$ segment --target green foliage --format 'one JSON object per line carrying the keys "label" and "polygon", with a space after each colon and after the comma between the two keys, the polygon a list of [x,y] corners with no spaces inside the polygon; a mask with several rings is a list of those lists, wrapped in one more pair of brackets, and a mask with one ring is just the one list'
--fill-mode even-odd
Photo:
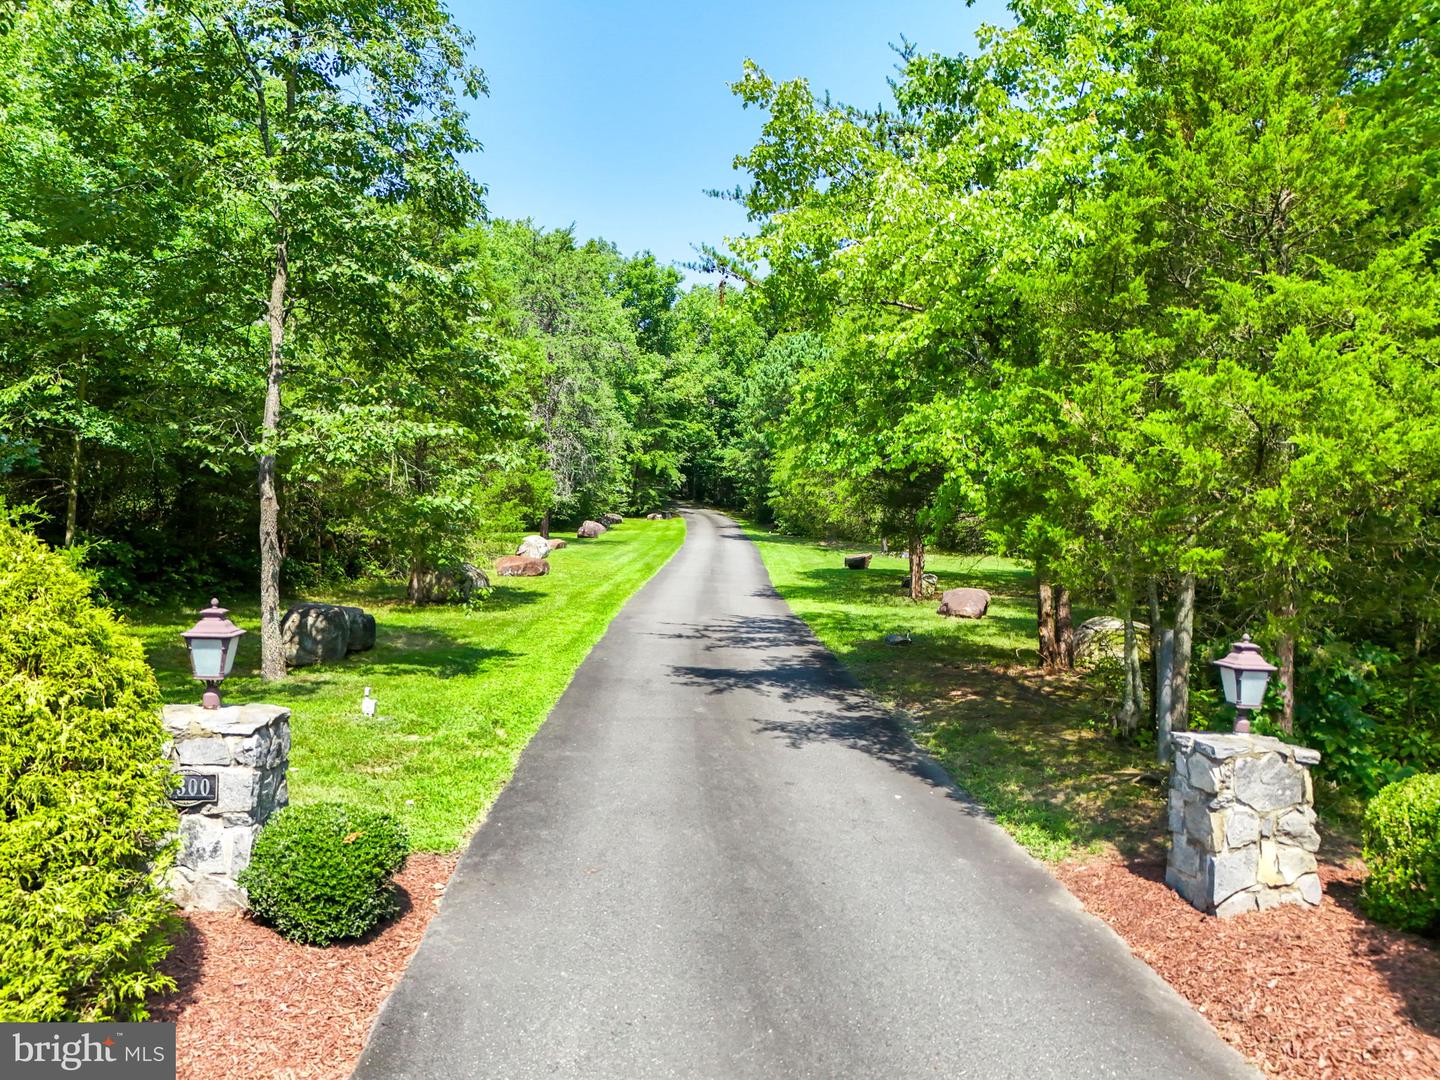
{"label": "green foliage", "polygon": [[1367,806],[1364,821],[1364,856],[1369,872],[1360,897],[1366,912],[1377,920],[1402,929],[1426,932],[1440,932],[1440,773],[1420,774],[1385,787]]}
{"label": "green foliage", "polygon": [[361,937],[399,909],[392,877],[404,864],[408,848],[406,835],[395,818],[383,812],[335,803],[314,803],[282,809],[256,836],[250,864],[239,876],[239,884],[247,890],[254,914],[288,938],[306,944],[324,946],[340,940]]}
{"label": "green foliage", "polygon": [[161,887],[176,818],[166,799],[170,773],[163,759],[158,687],[136,638],[90,597],[90,583],[67,559],[0,516],[0,821],[0,1020],[42,1022],[144,1019],[146,996],[174,985],[155,968],[169,950],[170,904]]}
{"label": "green foliage", "polygon": [[[764,307],[821,338],[826,350],[796,371],[777,437],[779,478],[772,504],[789,527],[883,533],[906,519],[933,539],[951,522],[980,519],[1001,549],[1035,562],[1048,580],[1118,615],[1152,611],[1185,639],[1176,678],[1177,723],[1185,721],[1193,598],[1201,632],[1234,636],[1242,626],[1301,662],[1283,674],[1346,781],[1364,785],[1431,762],[1440,719],[1415,693],[1439,659],[1429,622],[1437,599],[1440,484],[1440,302],[1435,255],[1440,109],[1422,87],[1435,78],[1440,54],[1424,0],[1391,0],[1379,11],[1320,2],[1015,2],[1013,25],[981,31],[974,55],[903,54],[892,105],[860,110],[814,95],[804,79],[780,83],[749,62],[733,91],[766,115],[760,138],[739,160],[752,181],[740,194],[755,226],[727,263],[738,274],[763,265]],[[1333,637],[1373,648],[1363,707],[1345,706],[1344,675],[1303,662],[1307,646]],[[1125,716],[1138,717],[1142,673],[1127,661]],[[1379,746],[1363,744],[1372,720]]]}

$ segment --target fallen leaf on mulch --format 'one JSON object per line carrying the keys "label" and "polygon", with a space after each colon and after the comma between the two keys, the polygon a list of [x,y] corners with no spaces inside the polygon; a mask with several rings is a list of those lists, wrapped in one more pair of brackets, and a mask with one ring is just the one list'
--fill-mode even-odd
{"label": "fallen leaf on mulch", "polygon": [[293,944],[243,915],[197,912],[184,915],[185,931],[163,967],[178,983],[178,991],[152,1006],[152,1019],[177,1023],[177,1080],[342,1080],[354,1068],[378,1009],[406,967],[438,905],[456,861],[452,856],[413,854],[396,878],[402,905],[400,915],[361,941],[322,948]]}
{"label": "fallen leaf on mulch", "polygon": [[1418,937],[1381,928],[1360,915],[1356,902],[1362,871],[1322,865],[1326,895],[1318,911],[1289,907],[1222,920],[1199,914],[1163,883],[1164,862],[1096,861],[1060,866],[1058,876],[1083,904],[1124,938],[1133,951],[1202,1012],[1224,1038],[1276,1080],[1403,1080],[1440,1077],[1440,950]]}

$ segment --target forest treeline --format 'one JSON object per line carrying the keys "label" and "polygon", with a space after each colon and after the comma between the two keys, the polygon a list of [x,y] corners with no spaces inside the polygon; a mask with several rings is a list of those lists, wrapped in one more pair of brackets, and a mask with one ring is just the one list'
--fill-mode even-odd
{"label": "forest treeline", "polygon": [[[113,598],[169,598],[202,582],[260,583],[263,625],[277,619],[281,590],[379,574],[410,581],[483,552],[487,538],[614,510],[645,513],[676,497],[722,503],[791,531],[907,546],[917,596],[927,547],[1004,552],[1035,565],[1041,661],[1067,667],[1071,609],[1112,612],[1127,623],[1114,724],[1140,741],[1214,714],[1212,680],[1191,675],[1247,630],[1282,667],[1262,722],[1319,746],[1331,774],[1363,789],[1440,761],[1440,664],[1435,625],[1440,444],[1436,266],[1440,133],[1437,12],[1424,0],[1015,1],[1013,26],[983,31],[972,54],[938,56],[904,44],[886,105],[856,109],[747,64],[734,92],[764,117],[762,137],[737,157],[750,229],[701,260],[726,284],[685,288],[681,271],[568,232],[486,217],[482,187],[459,162],[476,147],[463,103],[486,89],[469,41],[434,0],[193,0],[180,4],[28,0],[0,24],[0,489],[54,545],[80,545]],[[1144,629],[1176,657],[1164,684],[1141,660]]]}

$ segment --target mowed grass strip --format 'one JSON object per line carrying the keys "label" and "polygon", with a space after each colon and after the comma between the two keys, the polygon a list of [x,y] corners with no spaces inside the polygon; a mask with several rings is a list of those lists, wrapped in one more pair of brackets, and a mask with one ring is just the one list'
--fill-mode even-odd
{"label": "mowed grass strip", "polygon": [[[247,629],[235,671],[222,688],[227,703],[270,702],[292,708],[291,802],[339,800],[392,811],[405,824],[414,850],[444,852],[455,849],[480,820],[514,770],[519,755],[625,601],[663,565],[684,540],[684,523],[680,520],[628,521],[595,540],[579,541],[567,536],[568,546],[550,555],[551,573],[538,578],[492,578],[493,593],[472,607],[408,605],[399,587],[379,586],[361,591],[287,598],[360,604],[377,617],[377,647],[338,663],[295,670],[285,682],[267,684],[258,679],[258,604],[247,598],[220,596],[232,619]],[[143,637],[167,702],[199,702],[201,686],[191,678],[180,632],[192,626],[208,595],[179,610],[131,611],[129,623]],[[362,717],[360,703],[367,685],[378,701],[377,717]]]}
{"label": "mowed grass strip", "polygon": [[[938,576],[940,588],[981,587],[992,595],[989,613],[981,621],[938,617],[938,599],[913,603],[907,594],[907,560],[876,553],[868,570],[844,570],[842,555],[867,549],[792,538],[749,527],[777,591],[859,681],[881,701],[907,716],[916,740],[1034,856],[1050,861],[1108,850],[1153,857],[1164,837],[1164,772],[1147,751],[1118,744],[1105,729],[1105,703],[1095,687],[1076,675],[1047,676],[1037,670],[1033,576],[1023,564],[996,557],[932,555],[925,568]],[[886,634],[910,633],[910,646],[885,645]]]}

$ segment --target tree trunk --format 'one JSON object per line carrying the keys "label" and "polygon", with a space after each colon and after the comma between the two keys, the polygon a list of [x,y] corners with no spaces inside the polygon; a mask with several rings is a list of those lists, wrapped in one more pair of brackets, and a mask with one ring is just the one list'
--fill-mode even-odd
{"label": "tree trunk", "polygon": [[1055,629],[1054,590],[1044,565],[1037,562],[1036,569],[1037,595],[1037,643],[1040,663],[1043,668],[1051,671],[1055,668],[1058,654]]}
{"label": "tree trunk", "polygon": [[1171,678],[1171,730],[1176,731],[1188,731],[1188,717],[1189,679],[1192,645],[1196,579],[1194,573],[1187,573],[1182,576],[1176,602],[1176,611],[1174,625],[1174,657]]}
{"label": "tree trunk", "polygon": [[1279,676],[1282,699],[1282,711],[1279,725],[1287,735],[1293,734],[1296,700],[1295,649],[1294,621],[1296,614],[1296,607],[1293,601],[1286,604],[1281,613],[1285,621],[1278,644]]}
{"label": "tree trunk", "polygon": [[912,600],[918,601],[925,598],[923,582],[925,551],[924,537],[917,531],[909,537],[909,547],[910,593]]}
{"label": "tree trunk", "polygon": [[1149,635],[1152,670],[1152,720],[1157,739],[1156,750],[1157,761],[1163,764],[1168,763],[1171,757],[1170,737],[1172,712],[1171,701],[1171,673],[1174,655],[1173,631],[1164,628],[1157,581],[1152,576],[1147,583],[1150,630]]}
{"label": "tree trunk", "polygon": [[[81,439],[78,426],[72,436],[72,449],[67,489],[67,500],[64,545],[67,549],[73,547],[77,530],[78,508],[78,491],[81,457]],[[77,391],[77,404],[81,410],[84,406],[88,376],[84,366],[86,360],[82,354]]]}
{"label": "tree trunk", "polygon": [[540,535],[544,538],[548,540],[550,535],[551,519],[550,510],[547,509],[543,514],[540,525]]}
{"label": "tree trunk", "polygon": [[259,535],[261,562],[260,587],[261,676],[266,682],[284,679],[286,672],[280,635],[280,580],[282,561],[278,524],[279,507],[276,485],[276,461],[275,446],[280,423],[286,293],[288,280],[287,245],[282,237],[276,244],[274,271],[267,312],[270,340],[270,352],[262,427],[263,451],[259,461],[258,480],[260,503]]}
{"label": "tree trunk", "polygon": [[78,431],[73,436],[71,457],[67,489],[67,502],[64,541],[64,548],[70,548],[74,546],[77,525],[78,505],[78,489],[81,458],[81,441]]}
{"label": "tree trunk", "polygon": [[1074,631],[1072,621],[1070,593],[1066,587],[1056,585],[1053,592],[1055,620],[1056,653],[1058,666],[1066,670],[1073,670],[1075,663]]}
{"label": "tree trunk", "polygon": [[1119,733],[1132,738],[1138,731],[1143,711],[1143,685],[1139,663],[1138,643],[1133,614],[1133,606],[1127,598],[1124,605],[1124,655],[1123,659],[1124,673],[1124,685],[1122,705],[1115,722]]}

